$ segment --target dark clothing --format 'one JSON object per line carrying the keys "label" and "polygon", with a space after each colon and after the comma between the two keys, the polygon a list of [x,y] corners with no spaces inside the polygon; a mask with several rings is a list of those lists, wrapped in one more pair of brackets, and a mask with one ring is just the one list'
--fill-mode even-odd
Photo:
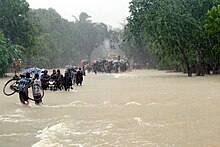
{"label": "dark clothing", "polygon": [[64,83],[64,78],[62,74],[57,74],[57,85],[58,89],[62,90]]}
{"label": "dark clothing", "polygon": [[69,90],[72,86],[72,84],[73,74],[71,70],[67,70],[65,73],[64,80],[64,85],[65,91]]}
{"label": "dark clothing", "polygon": [[79,84],[82,85],[83,79],[83,75],[84,75],[82,71],[80,69],[78,72],[77,70],[76,79],[76,83],[78,87]]}
{"label": "dark clothing", "polygon": [[30,103],[27,101],[29,100],[28,93],[28,87],[26,87],[29,83],[31,81],[30,78],[21,78],[23,79],[19,80],[19,90],[20,88],[19,96],[21,103],[26,104]]}
{"label": "dark clothing", "polygon": [[42,74],[41,77],[41,82],[43,90],[46,90],[48,88],[50,76],[46,74]]}
{"label": "dark clothing", "polygon": [[42,104],[42,100],[41,95],[37,96],[34,96],[35,104],[38,105]]}
{"label": "dark clothing", "polygon": [[57,90],[58,88],[58,77],[57,73],[52,73],[50,79],[50,80],[54,81],[53,87],[54,86],[53,90]]}
{"label": "dark clothing", "polygon": [[52,73],[50,78],[54,80],[55,81],[57,81],[57,74],[53,73],[53,75]]}
{"label": "dark clothing", "polygon": [[23,104],[28,104],[29,102],[28,103],[29,98],[28,95],[28,91],[20,91],[19,94],[20,102]]}
{"label": "dark clothing", "polygon": [[50,76],[47,74],[42,74],[41,77],[41,81],[43,79],[44,80],[48,80],[49,81]]}

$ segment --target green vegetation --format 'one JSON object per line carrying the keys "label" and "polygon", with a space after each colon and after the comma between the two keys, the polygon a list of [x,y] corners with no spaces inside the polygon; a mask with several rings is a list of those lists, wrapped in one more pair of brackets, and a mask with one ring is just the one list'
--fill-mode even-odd
{"label": "green vegetation", "polygon": [[215,73],[217,73],[219,64],[218,41],[220,39],[219,32],[220,25],[219,20],[220,18],[219,7],[215,7],[219,4],[219,1],[213,0],[138,0],[133,0],[130,4],[130,10],[131,14],[128,18],[128,23],[125,28],[125,44],[130,47],[127,52],[135,52],[137,49],[141,52],[149,56],[156,61],[154,63],[159,68],[186,71],[191,77],[194,72],[198,75],[202,75],[210,73],[211,69]]}
{"label": "green vegetation", "polygon": [[24,49],[22,46],[17,45],[13,45],[9,44],[6,42],[8,40],[4,37],[3,33],[0,32],[0,77],[4,76],[4,74],[7,70],[7,69],[13,61],[13,59],[18,58],[16,59],[20,58],[21,54]]}
{"label": "green vegetation", "polygon": [[187,72],[189,77],[194,73],[201,75],[210,74],[212,70],[214,74],[219,73],[220,53],[220,0],[132,0],[130,4],[130,16],[126,17],[128,21],[123,30],[114,30],[103,23],[93,23],[90,16],[83,11],[76,20],[71,22],[64,19],[53,9],[38,9],[34,10],[29,8],[29,4],[24,0],[0,0],[0,76],[3,76],[14,60],[21,58],[24,67],[35,66],[49,68],[60,67],[72,63],[73,61],[78,62],[82,59],[90,60],[93,50],[102,44],[104,39],[108,39],[113,42],[120,43],[120,47],[125,52],[128,57],[132,58],[136,62],[145,66],[147,62],[149,66],[161,69],[166,69]]}
{"label": "green vegetation", "polygon": [[0,57],[1,55],[0,62],[1,65],[0,70],[0,76],[4,76],[4,75],[8,68],[12,66],[13,60],[22,59],[22,64],[25,68],[33,66],[48,68],[63,67],[68,64],[72,64],[73,61],[79,63],[83,59],[89,60],[93,50],[100,45],[102,45],[104,39],[111,39],[113,34],[114,30],[109,29],[109,27],[103,23],[93,23],[90,19],[89,21],[90,16],[86,13],[82,12],[79,17],[75,22],[70,22],[62,18],[54,9],[50,8],[48,10],[44,9],[30,9],[28,3],[24,0],[0,0],[0,45]]}

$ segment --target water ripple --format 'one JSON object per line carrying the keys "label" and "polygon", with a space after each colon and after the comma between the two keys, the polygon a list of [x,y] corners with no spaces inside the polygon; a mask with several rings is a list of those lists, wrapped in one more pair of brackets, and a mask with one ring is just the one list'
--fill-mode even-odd
{"label": "water ripple", "polygon": [[139,117],[135,117],[134,120],[136,120],[138,125],[143,126],[147,126],[159,128],[163,128],[164,127],[169,125],[167,124],[163,122],[164,123],[159,122],[161,123],[155,122],[151,123],[145,122]]}
{"label": "water ripple", "polygon": [[129,102],[125,104],[126,106],[129,105],[136,105],[140,106],[142,104],[140,103],[139,103],[132,101],[130,102]]}

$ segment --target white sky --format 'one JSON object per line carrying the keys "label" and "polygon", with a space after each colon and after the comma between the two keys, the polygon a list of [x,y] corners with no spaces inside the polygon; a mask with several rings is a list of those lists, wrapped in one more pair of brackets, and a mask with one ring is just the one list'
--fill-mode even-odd
{"label": "white sky", "polygon": [[40,8],[46,8],[46,9],[50,8],[54,8],[61,16],[61,17],[71,21],[74,20],[73,15],[77,17],[78,18],[80,13],[82,12],[86,12],[87,14],[91,16],[91,20],[94,22],[102,22],[115,28],[120,28],[122,27],[121,23],[122,24],[126,23],[126,17],[129,16],[129,2],[132,0],[25,0],[29,3],[30,7],[35,9]]}

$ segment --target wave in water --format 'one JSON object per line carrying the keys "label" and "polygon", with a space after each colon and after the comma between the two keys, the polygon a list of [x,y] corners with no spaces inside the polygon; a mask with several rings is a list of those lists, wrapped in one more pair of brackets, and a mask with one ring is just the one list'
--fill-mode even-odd
{"label": "wave in water", "polygon": [[8,114],[2,115],[0,117],[0,122],[8,122],[12,123],[23,122],[29,122],[33,121],[27,118],[26,118],[25,114],[26,115],[24,110],[20,109],[16,109],[15,112],[12,112]]}
{"label": "wave in water", "polygon": [[[70,120],[68,121],[55,123],[54,125],[45,127],[44,129],[38,131],[38,134],[35,136],[37,139],[39,141],[32,145],[32,147],[53,146],[63,147],[66,146],[83,146],[91,144],[91,142],[97,141],[99,145],[105,145],[103,144],[107,142],[105,141],[104,143],[104,140],[99,138],[105,137],[108,133],[109,135],[109,130],[113,128],[113,124],[105,121],[106,120],[92,121],[91,122],[85,121],[76,121]],[[84,127],[81,126],[83,125]]]}
{"label": "wave in water", "polygon": [[154,105],[176,105],[178,103],[173,102],[161,103],[151,102],[153,103],[148,103],[149,106]]}
{"label": "wave in water", "polygon": [[126,73],[122,74],[112,74],[114,78],[118,79],[123,78],[128,78],[133,79],[138,77],[134,75],[124,74]]}
{"label": "wave in water", "polygon": [[94,107],[97,105],[86,103],[87,102],[78,101],[74,101],[68,104],[58,105],[45,105],[42,107],[49,108],[60,108],[75,107]]}
{"label": "wave in water", "polygon": [[130,101],[132,102],[129,102],[125,104],[126,106],[129,105],[136,105],[140,106],[142,104],[134,101]]}
{"label": "wave in water", "polygon": [[138,125],[143,126],[147,126],[159,128],[162,128],[168,125],[169,124],[163,123],[154,122],[152,123],[147,123],[143,121],[140,117],[135,117],[134,120],[136,120]]}
{"label": "wave in water", "polygon": [[11,133],[7,134],[0,134],[0,137],[12,137],[21,136],[25,136],[36,135],[33,133]]}
{"label": "wave in water", "polygon": [[[80,108],[83,107],[87,108],[102,107],[107,107],[105,106],[112,107],[119,107],[119,106],[118,104],[114,104],[108,101],[103,102],[103,104],[93,104],[81,101],[74,101],[68,104],[56,105],[44,105],[41,107],[50,108],[63,108],[72,107],[76,107]],[[139,105],[138,102],[137,105]]]}
{"label": "wave in water", "polygon": [[[50,127],[47,127],[42,130],[38,131],[38,134],[36,136],[39,140],[38,142],[32,145],[32,147],[50,146],[63,146],[62,142],[66,142],[67,143],[72,141],[68,139],[61,141],[63,140],[58,139],[58,136],[61,134],[66,134],[67,129],[63,123],[59,123],[57,124],[56,124]],[[60,140],[59,142],[56,140]]]}

